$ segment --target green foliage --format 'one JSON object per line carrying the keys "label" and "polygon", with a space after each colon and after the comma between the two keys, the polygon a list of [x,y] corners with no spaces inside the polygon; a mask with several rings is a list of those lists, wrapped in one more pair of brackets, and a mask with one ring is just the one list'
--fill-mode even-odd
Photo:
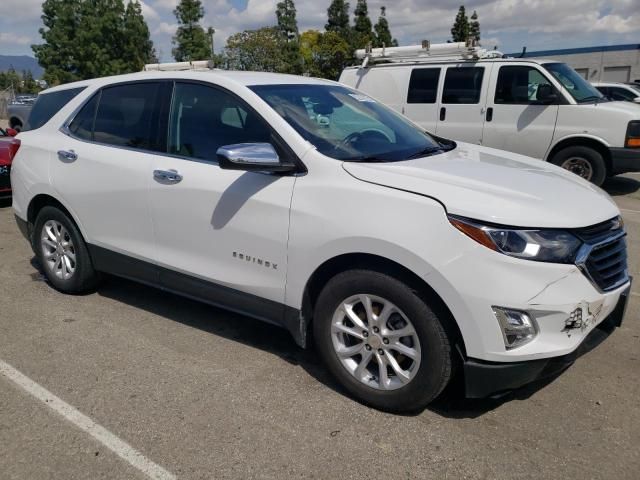
{"label": "green foliage", "polygon": [[352,56],[352,51],[348,42],[336,31],[329,31],[322,33],[314,30],[310,30],[303,33],[300,40],[300,50],[304,63],[305,73],[311,76],[337,80],[344,67],[347,66]]}
{"label": "green foliage", "polygon": [[453,25],[451,29],[452,38],[454,42],[466,42],[469,35],[469,23],[465,8],[464,6],[460,6]]}
{"label": "green foliage", "polygon": [[172,51],[174,57],[176,61],[194,61],[211,59],[212,55],[211,44],[211,38],[199,23],[204,16],[204,9],[200,0],[181,0],[173,12],[177,19],[179,26],[173,39],[174,47]]}
{"label": "green foliage", "polygon": [[372,23],[368,15],[368,8],[366,0],[358,0],[354,11],[355,19],[353,44],[354,48],[365,48],[369,43],[373,43],[375,37],[372,28]]}
{"label": "green foliage", "polygon": [[141,4],[137,1],[130,1],[126,7],[124,15],[124,31],[125,29],[124,41],[125,45],[123,55],[126,62],[130,65],[136,67],[135,70],[142,70],[145,64],[150,63],[156,63],[158,61],[153,43],[150,39],[149,29],[142,14]]}
{"label": "green foliage", "polygon": [[302,61],[299,49],[299,34],[296,16],[296,8],[293,0],[284,0],[277,4],[276,14],[278,27],[284,43],[284,50],[285,62],[287,66],[285,73],[298,74],[302,73]]}
{"label": "green foliage", "polygon": [[328,32],[332,31],[340,34],[343,38],[348,39],[350,35],[349,7],[349,3],[342,0],[333,0],[327,10],[328,19],[324,29]]}
{"label": "green foliage", "polygon": [[287,73],[292,67],[287,62],[286,49],[287,45],[278,27],[264,27],[257,30],[247,30],[235,34],[229,37],[224,52],[223,66],[232,70],[243,70]]}
{"label": "green foliage", "polygon": [[22,85],[22,80],[18,74],[12,66],[5,72],[0,72],[0,90],[12,87],[15,91],[19,91]]}
{"label": "green foliage", "polygon": [[44,41],[42,45],[33,45],[32,48],[39,63],[45,69],[44,78],[50,85],[97,77],[139,71],[143,64],[153,59],[153,46],[149,38],[148,29],[142,16],[140,4],[135,0],[134,4],[129,3],[125,9],[124,0],[44,0],[42,7],[42,19],[44,26],[39,31]]}
{"label": "green foliage", "polygon": [[478,16],[476,11],[474,9],[474,11],[471,17],[471,21],[469,25],[469,35],[472,39],[473,38],[479,42],[481,37],[480,30],[480,24],[478,20]]}
{"label": "green foliage", "polygon": [[373,47],[384,47],[382,46],[391,47],[398,46],[397,40],[393,38],[390,29],[389,24],[386,18],[386,7],[382,5],[380,16],[375,26],[374,25],[375,37],[373,43]]}

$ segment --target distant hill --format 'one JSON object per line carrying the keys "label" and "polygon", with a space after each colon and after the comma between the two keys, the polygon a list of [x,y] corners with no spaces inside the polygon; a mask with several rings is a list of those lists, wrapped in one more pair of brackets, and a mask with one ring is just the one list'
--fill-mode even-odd
{"label": "distant hill", "polygon": [[13,67],[19,74],[24,70],[30,70],[36,79],[40,79],[43,73],[43,69],[38,64],[35,58],[25,55],[18,56],[0,55],[0,71],[6,71]]}

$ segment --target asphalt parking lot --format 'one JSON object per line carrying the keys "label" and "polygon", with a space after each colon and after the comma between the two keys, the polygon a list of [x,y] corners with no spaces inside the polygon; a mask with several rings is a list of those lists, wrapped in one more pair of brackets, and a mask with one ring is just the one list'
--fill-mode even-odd
{"label": "asphalt parking lot", "polygon": [[[0,479],[169,478],[381,478],[385,476],[396,479],[525,478],[637,479],[640,468],[640,324],[640,281],[635,284],[624,325],[554,381],[532,386],[498,400],[467,401],[455,397],[413,416],[392,415],[369,409],[345,396],[310,351],[299,350],[285,330],[120,279],[108,278],[95,294],[69,297],[56,292],[41,277],[32,253],[16,228],[9,202],[0,202]],[[632,174],[612,180],[606,186],[620,207],[627,225],[631,274],[640,276],[640,175]],[[7,368],[20,372],[10,381]],[[132,465],[147,466],[146,474]]]}

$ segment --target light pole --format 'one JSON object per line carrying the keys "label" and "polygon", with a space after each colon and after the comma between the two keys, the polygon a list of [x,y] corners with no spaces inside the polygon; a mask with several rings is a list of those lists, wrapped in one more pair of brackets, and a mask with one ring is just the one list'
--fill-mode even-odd
{"label": "light pole", "polygon": [[212,62],[213,62],[215,58],[214,53],[214,38],[215,30],[213,27],[209,27],[208,29],[208,33],[210,37],[211,41],[211,58]]}

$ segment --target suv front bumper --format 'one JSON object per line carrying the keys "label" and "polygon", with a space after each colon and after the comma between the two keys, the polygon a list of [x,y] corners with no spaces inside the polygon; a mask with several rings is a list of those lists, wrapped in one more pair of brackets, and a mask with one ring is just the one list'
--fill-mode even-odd
{"label": "suv front bumper", "polygon": [[640,171],[640,149],[636,148],[610,148],[611,165],[613,174],[619,174],[629,172],[636,172]]}
{"label": "suv front bumper", "polygon": [[618,302],[612,312],[585,337],[577,349],[570,353],[562,356],[533,360],[507,363],[501,362],[489,362],[470,358],[464,360],[465,393],[467,398],[482,398],[501,395],[535,381],[551,378],[559,374],[572,365],[576,359],[594,348],[607,338],[612,331],[621,325],[627,307],[631,285],[629,285],[620,295]]}

